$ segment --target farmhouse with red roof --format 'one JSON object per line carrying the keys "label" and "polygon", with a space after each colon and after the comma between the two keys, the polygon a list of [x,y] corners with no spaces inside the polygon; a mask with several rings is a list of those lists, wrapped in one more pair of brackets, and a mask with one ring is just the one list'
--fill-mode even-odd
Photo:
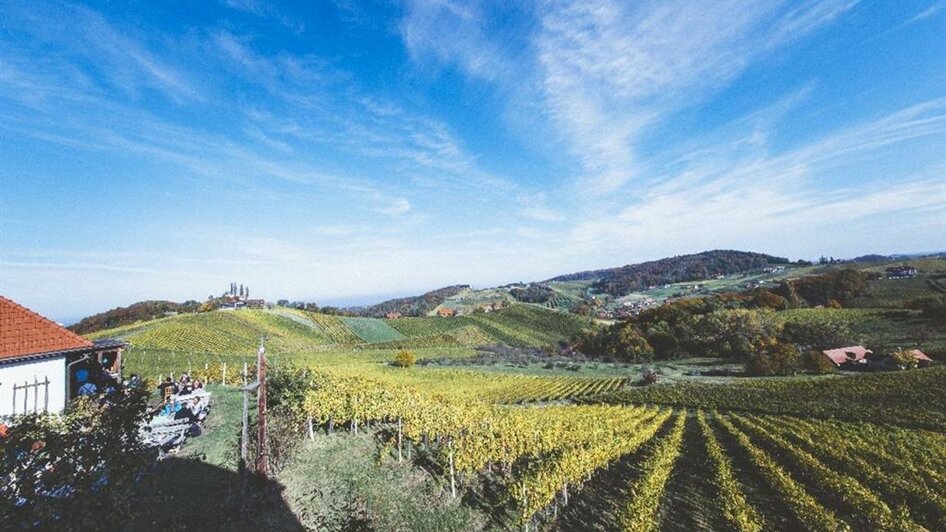
{"label": "farmhouse with red roof", "polygon": [[63,410],[69,399],[76,397],[80,387],[89,382],[100,386],[105,378],[120,379],[121,357],[124,344],[109,340],[93,342],[0,295],[0,416],[5,416],[40,411],[58,412]]}
{"label": "farmhouse with red roof", "polygon": [[840,366],[847,363],[866,363],[867,359],[873,352],[863,346],[851,346],[822,351],[836,365]]}

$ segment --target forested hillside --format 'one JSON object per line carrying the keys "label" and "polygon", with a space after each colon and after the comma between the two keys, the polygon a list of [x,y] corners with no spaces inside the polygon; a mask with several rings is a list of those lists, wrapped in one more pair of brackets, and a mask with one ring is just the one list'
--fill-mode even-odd
{"label": "forested hillside", "polygon": [[129,325],[141,321],[145,321],[163,317],[174,313],[193,312],[201,305],[196,301],[188,301],[184,303],[177,303],[169,301],[142,301],[126,307],[120,307],[88,317],[67,328],[81,335],[101,330]]}
{"label": "forested hillside", "polygon": [[389,313],[396,312],[404,316],[420,317],[425,315],[441,304],[448,298],[457,294],[463,290],[468,289],[470,285],[453,285],[428,292],[419,296],[392,299],[366,308],[363,313],[365,316],[382,317]]}
{"label": "forested hillside", "polygon": [[634,291],[646,289],[650,286],[708,279],[720,275],[728,275],[766,267],[775,264],[789,264],[789,259],[759,253],[729,250],[714,250],[695,254],[678,256],[616,268],[582,272],[555,277],[549,281],[594,280],[593,289],[600,293],[605,293],[615,296],[622,296]]}

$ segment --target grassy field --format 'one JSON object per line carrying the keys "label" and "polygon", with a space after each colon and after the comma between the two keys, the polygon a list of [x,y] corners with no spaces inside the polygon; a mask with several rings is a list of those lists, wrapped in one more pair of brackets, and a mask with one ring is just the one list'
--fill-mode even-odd
{"label": "grassy field", "polygon": [[916,277],[901,279],[876,279],[868,282],[868,293],[855,301],[854,306],[869,308],[902,308],[907,305],[913,300],[920,297],[934,295],[946,295],[946,282],[942,279],[932,279],[929,275],[921,274]]}
{"label": "grassy field", "polygon": [[352,331],[362,340],[368,343],[378,343],[404,340],[408,338],[383,320],[370,318],[340,317],[339,320]]}

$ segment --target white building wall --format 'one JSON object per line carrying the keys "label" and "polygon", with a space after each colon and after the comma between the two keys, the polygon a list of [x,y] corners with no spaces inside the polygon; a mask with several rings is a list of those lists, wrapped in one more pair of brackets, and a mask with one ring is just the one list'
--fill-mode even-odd
{"label": "white building wall", "polygon": [[[27,411],[33,411],[34,405],[34,394],[38,394],[35,403],[40,412],[47,403],[50,412],[60,412],[65,408],[66,402],[66,360],[64,355],[60,357],[0,364],[0,416],[6,416],[14,413],[14,385],[21,386],[25,383],[32,384],[37,380],[43,382],[47,377],[50,381],[48,387],[41,384],[38,388],[34,387],[16,390],[16,397],[15,414],[23,414],[24,402],[24,393],[28,394],[26,400]],[[48,403],[45,395],[48,389]]]}

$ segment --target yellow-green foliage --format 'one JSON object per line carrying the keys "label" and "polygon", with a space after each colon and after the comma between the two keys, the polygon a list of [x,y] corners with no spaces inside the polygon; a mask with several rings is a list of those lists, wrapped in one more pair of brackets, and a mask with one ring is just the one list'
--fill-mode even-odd
{"label": "yellow-green foliage", "polygon": [[850,530],[850,526],[843,522],[830,510],[817,500],[785,469],[779,463],[763,450],[752,442],[748,436],[733,425],[729,420],[717,415],[715,417],[749,455],[755,465],[770,484],[780,495],[785,503],[795,514],[799,520],[814,529],[827,531]]}
{"label": "yellow-green foliage", "polygon": [[731,459],[722,448],[712,429],[706,420],[703,411],[698,411],[697,420],[701,428],[707,452],[713,465],[714,473],[714,482],[718,490],[726,519],[735,530],[746,532],[758,532],[764,529],[764,523],[757,510],[748,503],[740,485],[733,472]]}
{"label": "yellow-green foliage", "polygon": [[331,339],[332,343],[346,345],[351,345],[364,343],[364,341],[360,338],[336,316],[314,313],[305,313],[305,315],[317,324],[322,330],[325,335]]}
{"label": "yellow-green foliage", "polygon": [[327,372],[314,376],[319,388],[310,392],[306,400],[306,410],[317,423],[351,423],[352,429],[369,421],[379,422],[397,420],[405,437],[419,443],[425,436],[449,443],[438,447],[440,460],[449,461],[458,472],[472,474],[487,468],[492,464],[511,473],[516,480],[506,486],[520,513],[521,522],[528,523],[537,511],[549,505],[564,487],[578,482],[597,469],[625,454],[631,453],[652,438],[672,413],[668,410],[598,406],[561,406],[538,409],[507,408],[464,399],[460,395],[446,396],[406,386],[333,372]]}
{"label": "yellow-green foliage", "polygon": [[[942,476],[931,470],[923,468],[920,463],[900,464],[900,456],[892,456],[875,442],[859,440],[849,426],[828,422],[816,422],[810,423],[794,418],[750,416],[744,421],[750,421],[781,440],[788,440],[821,459],[837,471],[860,480],[878,490],[878,494],[867,493],[857,505],[869,503],[876,504],[878,496],[884,496],[886,501],[901,501],[928,521],[927,528],[946,529],[946,496],[943,491],[945,485]],[[896,528],[920,530],[920,526],[913,522],[909,514],[901,511],[902,507],[896,510]],[[857,513],[863,516],[871,516],[876,513],[868,509]],[[912,445],[901,444],[901,448],[905,450],[917,448]],[[935,455],[939,449],[933,448],[925,452]],[[889,518],[882,514],[881,519]]]}
{"label": "yellow-green foliage", "polygon": [[658,442],[643,463],[643,477],[631,487],[630,494],[631,499],[621,520],[625,531],[639,532],[651,531],[658,529],[657,513],[662,500],[666,484],[673,470],[674,464],[680,453],[686,419],[686,413],[677,414],[673,427],[669,434]]}
{"label": "yellow-green foliage", "polygon": [[374,366],[367,367],[360,365],[344,368],[349,374],[366,376],[396,385],[406,385],[446,395],[457,395],[495,403],[505,404],[568,399],[568,398],[588,396],[620,388],[626,381],[622,378],[593,378],[562,376],[545,376],[504,373],[487,373],[470,370],[458,370],[430,367],[416,368],[413,372],[406,373],[393,368]]}
{"label": "yellow-green foliage", "polygon": [[407,350],[403,350],[398,352],[395,356],[393,363],[395,366],[408,368],[414,366],[415,362],[415,357],[412,351]]}
{"label": "yellow-green foliage", "polygon": [[855,479],[833,470],[822,463],[816,457],[781,437],[768,431],[765,427],[738,415],[731,416],[748,434],[769,442],[780,450],[779,455],[788,458],[793,465],[792,471],[804,474],[816,481],[821,489],[832,494],[856,510],[856,515],[864,517],[870,528],[888,530],[901,527],[908,529],[919,530],[917,526],[896,517],[886,503]]}

